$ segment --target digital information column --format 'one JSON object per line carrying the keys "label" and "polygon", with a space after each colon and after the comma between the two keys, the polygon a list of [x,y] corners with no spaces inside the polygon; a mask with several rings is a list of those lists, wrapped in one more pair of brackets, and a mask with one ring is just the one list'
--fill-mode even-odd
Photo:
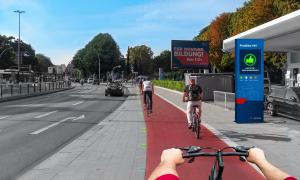
{"label": "digital information column", "polygon": [[260,39],[236,39],[235,42],[235,121],[238,123],[252,123],[263,122],[263,118],[264,104],[263,106],[264,98],[264,41]]}

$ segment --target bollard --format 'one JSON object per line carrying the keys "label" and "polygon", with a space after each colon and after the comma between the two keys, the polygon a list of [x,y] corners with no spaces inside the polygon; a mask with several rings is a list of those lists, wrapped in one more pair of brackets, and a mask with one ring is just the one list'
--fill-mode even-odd
{"label": "bollard", "polygon": [[39,84],[39,92],[41,92],[41,87],[42,89],[41,85],[42,86],[40,82]]}
{"label": "bollard", "polygon": [[11,86],[11,97],[13,94],[13,85],[9,85]]}
{"label": "bollard", "polygon": [[29,96],[29,84],[27,84],[27,93]]}
{"label": "bollard", "polygon": [[22,86],[23,85],[19,84],[19,92],[20,96],[22,93]]}
{"label": "bollard", "polygon": [[36,91],[36,84],[34,82],[34,94]]}
{"label": "bollard", "polygon": [[3,91],[2,83],[0,88],[1,92],[1,99],[3,95],[2,91]]}

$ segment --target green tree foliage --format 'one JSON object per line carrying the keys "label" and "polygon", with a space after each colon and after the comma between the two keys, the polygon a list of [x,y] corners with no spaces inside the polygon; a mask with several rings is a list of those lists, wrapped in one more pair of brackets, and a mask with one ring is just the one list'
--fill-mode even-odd
{"label": "green tree foliage", "polygon": [[[211,22],[211,24],[201,30],[194,40],[205,41],[210,41],[210,62],[211,66],[215,68],[219,71],[232,71],[234,68],[234,55],[231,53],[222,53],[222,44],[223,40],[227,38],[248,30],[254,27],[262,24],[296,10],[300,9],[300,0],[250,0],[245,2],[243,7],[239,8],[236,12],[232,13],[224,13],[220,15]],[[281,69],[287,58],[283,55],[277,56],[279,54],[269,53],[265,55],[266,66],[270,69],[274,69],[274,71]]]}
{"label": "green tree foliage", "polygon": [[154,57],[153,62],[154,60],[153,68],[155,72],[156,72],[160,71],[157,69],[162,68],[163,68],[163,71],[166,72],[167,72],[171,70],[171,51],[167,50],[163,51],[159,54],[160,55]]}
{"label": "green tree foliage", "polygon": [[119,48],[119,47],[115,41],[110,34],[106,33],[100,33],[91,40],[84,48],[79,50],[75,55],[72,60],[72,62],[75,68],[78,68],[82,72],[85,77],[87,77],[93,74],[98,74],[98,60],[100,59],[101,72],[101,76],[103,76],[107,72],[111,71],[112,68],[120,63],[120,58],[121,54]]}
{"label": "green tree foliage", "polygon": [[50,58],[42,54],[36,54],[37,65],[36,65],[38,70],[40,71],[38,72],[48,72],[48,67],[53,66],[52,62],[51,62]]}
{"label": "green tree foliage", "polygon": [[72,73],[73,77],[75,77],[76,79],[80,79],[81,77],[81,72],[78,68],[74,68],[76,69],[73,69],[73,75]]}
{"label": "green tree foliage", "polygon": [[134,67],[134,71],[140,73],[138,74],[147,75],[152,75],[153,73],[153,53],[150,47],[149,47],[145,45],[140,45],[142,46],[137,46],[129,48],[129,63],[133,65]]}
{"label": "green tree foliage", "polygon": [[[0,58],[0,69],[6,69],[17,68],[17,61],[16,63],[18,48],[18,43],[17,39],[11,36],[8,37],[4,35],[0,35],[0,55],[2,52],[2,56]],[[32,70],[36,72],[47,72],[47,67],[43,67],[45,66],[44,59],[45,59],[43,55],[42,56],[38,55],[36,57],[35,52],[35,51],[31,46],[31,45],[21,41],[20,44],[20,50],[21,58],[20,58],[22,62],[21,64],[22,66],[31,67],[31,71]],[[48,62],[48,65],[52,65],[52,64],[49,58],[45,58],[47,59],[46,65]],[[43,60],[41,60],[42,57]]]}

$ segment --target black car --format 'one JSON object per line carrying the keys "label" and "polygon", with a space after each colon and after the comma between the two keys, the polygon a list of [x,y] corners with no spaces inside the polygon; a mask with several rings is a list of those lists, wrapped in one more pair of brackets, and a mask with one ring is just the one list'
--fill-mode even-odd
{"label": "black car", "polygon": [[267,97],[267,110],[269,114],[273,116],[277,114],[280,114],[284,116],[290,117],[294,119],[300,120],[300,87],[278,87],[276,88],[272,88],[270,93]]}
{"label": "black car", "polygon": [[112,96],[123,96],[124,94],[124,87],[122,83],[118,82],[111,82],[107,84],[105,91],[105,96],[109,95]]}

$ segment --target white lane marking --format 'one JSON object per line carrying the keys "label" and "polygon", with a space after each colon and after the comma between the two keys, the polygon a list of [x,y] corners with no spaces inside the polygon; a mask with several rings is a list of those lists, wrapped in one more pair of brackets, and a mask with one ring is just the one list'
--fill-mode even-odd
{"label": "white lane marking", "polygon": [[58,122],[52,124],[46,127],[40,129],[36,131],[29,133],[32,135],[36,135],[41,133],[49,129],[50,128],[51,128],[60,124],[68,120],[76,118],[74,117],[69,117],[67,118],[66,118]]}
{"label": "white lane marking", "polygon": [[10,105],[6,107],[38,107],[47,105],[45,104],[25,104],[23,105]]}
{"label": "white lane marking", "polygon": [[57,112],[57,109],[56,111],[52,111],[38,116],[34,117],[35,118],[41,118],[52,114]]}
{"label": "white lane marking", "polygon": [[84,102],[85,101],[80,101],[71,105],[75,106],[78,105]]}
{"label": "white lane marking", "polygon": [[2,119],[4,119],[8,117],[10,116],[2,116],[4,117],[0,117],[0,121]]}
{"label": "white lane marking", "polygon": [[76,121],[82,119],[86,118],[85,117],[84,113],[83,115],[80,116],[72,120],[72,121]]}

